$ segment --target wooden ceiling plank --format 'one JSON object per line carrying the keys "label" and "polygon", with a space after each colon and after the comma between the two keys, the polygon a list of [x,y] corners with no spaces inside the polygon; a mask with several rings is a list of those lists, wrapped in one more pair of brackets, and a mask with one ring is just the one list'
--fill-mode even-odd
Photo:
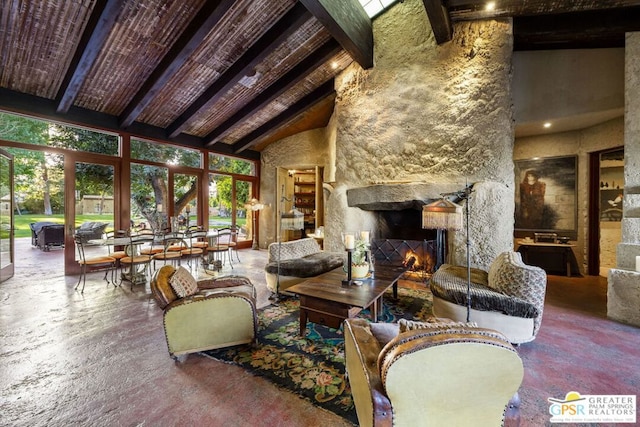
{"label": "wooden ceiling plank", "polygon": [[640,7],[630,7],[622,9],[593,10],[576,13],[514,17],[514,50],[534,50],[568,48],[589,48],[624,47],[624,38],[626,32],[640,31]]}
{"label": "wooden ceiling plank", "polygon": [[231,8],[235,2],[234,0],[209,0],[196,15],[185,31],[156,68],[123,112],[119,118],[120,126],[125,128],[131,125],[167,83],[200,45],[210,32]]}
{"label": "wooden ceiling plank", "polygon": [[267,88],[259,95],[244,106],[236,113],[206,136],[205,137],[205,146],[210,146],[214,144],[216,139],[229,129],[273,101],[331,58],[341,51],[341,47],[337,41],[332,38],[319,48],[310,54],[301,62],[279,79]]}
{"label": "wooden ceiling plank", "polygon": [[[236,155],[255,145],[260,137],[276,129],[286,123],[290,120],[329,96],[335,93],[334,85],[335,87],[334,79],[332,78],[292,105],[285,111],[248,134],[237,142],[233,144],[233,151]],[[217,148],[221,145],[226,144],[219,142],[214,144],[213,148]]]}
{"label": "wooden ceiling plank", "polygon": [[453,35],[453,30],[449,14],[447,9],[440,0],[423,0],[423,3],[426,10],[429,21],[431,25],[434,36],[436,40],[437,44],[442,44],[451,40]]}
{"label": "wooden ceiling plank", "polygon": [[56,98],[58,102],[57,112],[64,113],[69,110],[76,98],[85,80],[114,26],[122,8],[124,0],[104,0],[97,2],[89,23],[86,28],[73,60],[63,84],[60,89]]}
{"label": "wooden ceiling plank", "polygon": [[303,5],[320,21],[331,34],[363,69],[373,68],[373,33],[371,20],[357,0],[299,0]]}
{"label": "wooden ceiling plank", "polygon": [[200,95],[197,100],[186,109],[167,129],[168,137],[175,137],[182,131],[190,119],[217,101],[231,88],[246,75],[251,73],[255,67],[302,25],[312,17],[309,13],[301,4],[297,4],[275,24],[255,43],[243,54],[241,58],[237,61]]}

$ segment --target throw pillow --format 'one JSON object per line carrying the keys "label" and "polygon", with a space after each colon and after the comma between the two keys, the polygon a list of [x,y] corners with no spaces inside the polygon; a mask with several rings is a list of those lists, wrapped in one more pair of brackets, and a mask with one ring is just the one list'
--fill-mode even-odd
{"label": "throw pillow", "polygon": [[493,276],[489,278],[489,285],[498,292],[534,303],[536,305],[543,304],[544,292],[539,292],[546,287],[546,273],[541,268],[524,264],[520,252],[506,252],[501,255],[503,259]]}
{"label": "throw pillow", "polygon": [[423,329],[448,329],[453,328],[474,327],[478,327],[477,323],[473,322],[457,322],[447,319],[442,319],[434,318],[424,322],[414,321],[405,319],[401,319],[398,321],[399,327],[399,334],[410,330]]}
{"label": "throw pillow", "polygon": [[195,294],[198,290],[197,280],[190,274],[188,270],[181,266],[176,269],[175,273],[171,276],[170,280],[170,284],[177,296],[181,298]]}
{"label": "throw pillow", "polygon": [[498,281],[498,276],[500,271],[505,263],[508,262],[508,256],[510,252],[504,252],[500,253],[492,263],[489,269],[487,279],[487,285],[492,289],[497,290],[496,285]]}

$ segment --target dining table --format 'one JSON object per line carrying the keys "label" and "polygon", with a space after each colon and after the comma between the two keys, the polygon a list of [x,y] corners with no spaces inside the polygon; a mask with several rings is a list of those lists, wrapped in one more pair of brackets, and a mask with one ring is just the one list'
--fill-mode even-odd
{"label": "dining table", "polygon": [[[133,237],[113,237],[97,239],[92,239],[88,241],[89,244],[105,246],[122,246],[127,255],[133,257],[140,255],[140,246],[151,241],[148,236],[135,236]],[[121,273],[121,279],[126,280],[134,284],[145,284],[147,281],[147,276],[145,273],[146,265],[142,265],[138,264],[122,270]]]}

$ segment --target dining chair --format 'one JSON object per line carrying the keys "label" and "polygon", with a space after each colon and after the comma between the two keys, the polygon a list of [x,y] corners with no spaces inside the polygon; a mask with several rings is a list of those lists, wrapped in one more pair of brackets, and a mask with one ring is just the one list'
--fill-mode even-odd
{"label": "dining chair", "polygon": [[235,253],[237,262],[241,263],[239,256],[238,249],[238,238],[240,231],[240,227],[236,226],[229,227],[230,234],[228,243],[229,247],[230,254],[229,255],[231,259],[234,252]]}
{"label": "dining chair", "polygon": [[191,262],[193,258],[199,258],[203,257],[205,248],[195,245],[200,242],[204,242],[206,245],[206,235],[207,233],[203,230],[188,230],[185,234],[185,239],[189,246],[181,251],[183,257],[187,259],[187,264],[191,267]]}
{"label": "dining chair", "polygon": [[[228,229],[222,229],[218,230],[210,230],[207,235],[209,240],[207,248],[207,263],[209,266],[213,265],[215,270],[219,271],[225,263],[225,259],[228,258],[229,250],[229,245],[227,244],[230,233]],[[231,260],[228,261],[232,269],[233,267]]]}
{"label": "dining chair", "polygon": [[182,256],[182,250],[187,248],[187,245],[181,233],[170,233],[165,234],[162,241],[163,251],[153,255],[153,264],[154,272],[156,269],[156,261],[163,261],[163,265],[166,265],[167,261],[171,261],[172,265],[180,265],[180,260]]}
{"label": "dining chair", "polygon": [[154,242],[154,235],[146,233],[139,234],[135,231],[129,231],[129,244],[125,249],[127,255],[119,260],[122,267],[121,279],[120,284],[124,279],[130,282],[132,291],[134,284],[142,283],[146,283],[150,264],[153,259],[152,255],[140,253],[140,248],[146,245],[152,246]]}
{"label": "dining chair", "polygon": [[111,282],[115,287],[114,276],[114,272],[116,264],[116,258],[109,256],[99,256],[87,257],[85,253],[83,240],[78,234],[74,235],[74,240],[78,254],[78,262],[81,268],[81,273],[77,284],[74,289],[77,290],[81,281],[83,283],[81,291],[83,294],[86,283],[86,275],[89,268],[97,270],[105,270],[104,280],[108,283],[107,274],[111,271]]}

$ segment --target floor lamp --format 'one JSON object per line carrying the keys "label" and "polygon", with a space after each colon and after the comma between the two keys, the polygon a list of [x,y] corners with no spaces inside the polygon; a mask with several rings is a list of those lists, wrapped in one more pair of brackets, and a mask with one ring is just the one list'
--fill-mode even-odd
{"label": "floor lamp", "polygon": [[[427,229],[437,229],[439,234],[444,230],[461,230],[463,225],[462,216],[462,207],[459,205],[448,200],[447,197],[455,197],[460,200],[466,200],[465,206],[466,228],[467,293],[467,322],[470,322],[471,300],[471,296],[470,292],[471,282],[470,249],[469,218],[469,197],[472,191],[472,186],[467,185],[465,189],[457,192],[441,194],[442,198],[432,203],[423,206],[422,215],[422,228]],[[441,234],[437,238],[442,239]]]}
{"label": "floor lamp", "polygon": [[294,204],[291,210],[285,213],[284,210],[284,201],[292,201],[292,199],[288,199],[284,194],[284,185],[282,191],[282,196],[280,202],[280,229],[278,232],[278,245],[277,268],[276,288],[276,292],[271,295],[269,299],[276,302],[280,300],[280,296],[279,292],[280,286],[280,264],[281,254],[282,232],[284,230],[300,230],[304,228],[304,214],[296,209]]}
{"label": "floor lamp", "polygon": [[257,230],[256,221],[257,213],[264,208],[264,204],[260,203],[258,199],[252,198],[249,203],[245,204],[245,208],[252,211],[253,230],[252,232],[253,236],[253,240],[252,249],[257,250],[259,249],[259,246],[257,238]]}

